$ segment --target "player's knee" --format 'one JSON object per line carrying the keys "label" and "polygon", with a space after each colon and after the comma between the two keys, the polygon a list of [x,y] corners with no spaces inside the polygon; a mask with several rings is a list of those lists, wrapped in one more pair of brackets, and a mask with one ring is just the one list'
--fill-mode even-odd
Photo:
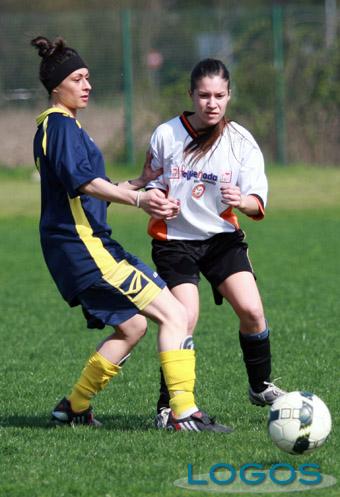
{"label": "player's knee", "polygon": [[135,337],[137,340],[138,341],[142,339],[146,334],[147,330],[147,325],[145,324],[137,329],[135,333]]}
{"label": "player's knee", "polygon": [[131,346],[133,346],[139,342],[145,335],[147,330],[147,322],[145,318],[141,315],[137,315],[132,319],[130,320],[128,324],[121,325],[116,327],[116,331],[122,335],[124,339],[128,341]]}
{"label": "player's knee", "polygon": [[146,327],[142,327],[144,328],[139,328],[134,330],[133,333],[129,333],[128,335],[125,335],[125,338],[128,343],[129,343],[130,347],[133,347],[145,336],[146,332]]}
{"label": "player's knee", "polygon": [[144,319],[135,325],[135,327],[132,332],[133,339],[134,339],[136,343],[144,337],[147,331],[147,323]]}
{"label": "player's knee", "polygon": [[248,306],[242,310],[240,317],[243,322],[246,322],[250,329],[257,328],[263,326],[264,319],[264,315],[263,311],[262,306],[254,305],[250,305]]}

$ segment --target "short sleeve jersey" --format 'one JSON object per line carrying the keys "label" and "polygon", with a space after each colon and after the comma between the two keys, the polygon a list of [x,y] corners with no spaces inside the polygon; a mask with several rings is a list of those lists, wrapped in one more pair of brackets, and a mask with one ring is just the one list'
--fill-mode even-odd
{"label": "short sleeve jersey", "polygon": [[59,109],[51,108],[41,114],[37,119],[38,128],[34,140],[34,158],[41,175],[41,202],[40,235],[42,249],[47,266],[63,297],[72,305],[78,304],[77,295],[90,286],[102,276],[112,270],[113,263],[124,258],[124,253],[119,244],[110,238],[111,230],[106,221],[107,203],[93,197],[80,193],[79,188],[86,183],[96,178],[106,179],[103,157],[98,148],[76,119]]}
{"label": "short sleeve jersey", "polygon": [[148,231],[152,237],[162,240],[203,240],[222,232],[232,232],[239,228],[237,216],[231,207],[223,203],[220,189],[222,185],[239,185],[242,194],[254,196],[258,202],[259,214],[254,219],[263,219],[267,197],[267,181],[264,168],[264,160],[260,149],[252,135],[245,128],[234,122],[228,122],[221,136],[206,155],[197,162],[190,161],[190,155],[185,157],[184,150],[196,134],[188,119],[188,112],[156,127],[151,139],[152,165],[154,169],[163,167],[163,175],[156,180],[148,184],[148,188],[156,187],[165,190],[170,196],[179,200],[181,207],[180,214],[174,219],[165,221],[150,219]]}

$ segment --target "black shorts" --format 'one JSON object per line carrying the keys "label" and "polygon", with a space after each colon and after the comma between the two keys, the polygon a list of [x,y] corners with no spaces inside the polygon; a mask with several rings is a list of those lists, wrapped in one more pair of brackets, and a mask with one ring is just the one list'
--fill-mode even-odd
{"label": "black shorts", "polygon": [[200,278],[200,272],[210,282],[213,288],[217,287],[228,277],[238,272],[247,271],[253,274],[253,270],[247,254],[248,245],[244,240],[245,236],[243,231],[240,229],[232,233],[220,233],[206,240],[174,240],[166,241],[152,240],[152,257],[160,276],[167,284],[170,289],[178,285],[185,283],[190,283],[198,285]]}

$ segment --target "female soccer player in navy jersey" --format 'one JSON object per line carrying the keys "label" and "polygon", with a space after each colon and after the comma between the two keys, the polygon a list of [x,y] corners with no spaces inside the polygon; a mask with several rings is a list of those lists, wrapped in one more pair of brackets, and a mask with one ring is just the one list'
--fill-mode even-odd
{"label": "female soccer player in navy jersey", "polygon": [[34,140],[34,157],[41,176],[41,192],[42,200],[40,224],[41,245],[47,266],[63,298],[72,306],[81,305],[89,328],[103,328],[108,324],[116,330],[102,342],[90,358],[69,395],[61,400],[52,412],[52,420],[58,424],[75,424],[100,425],[93,415],[90,403],[92,397],[105,387],[109,380],[118,374],[124,361],[133,347],[146,332],[146,316],[159,324],[158,342],[161,364],[171,399],[172,414],[169,418],[167,427],[174,430],[211,431],[230,432],[229,428],[219,424],[197,408],[193,392],[195,380],[195,354],[187,345],[187,319],[185,309],[169,291],[161,278],[151,269],[121,247],[111,236],[111,230],[106,221],[107,202],[115,202],[140,207],[157,219],[168,219],[178,214],[178,204],[160,191],[136,192],[156,176],[147,163],[140,178],[114,185],[106,177],[102,154],[77,120],[77,111],[87,106],[91,89],[87,65],[75,50],[67,46],[61,38],[51,41],[43,37],[37,37],[30,43],[39,50],[41,58],[40,79],[51,97],[51,106],[37,117],[38,128]]}
{"label": "female soccer player in navy jersey", "polygon": [[[189,335],[193,334],[199,315],[199,301],[198,284],[201,273],[212,284],[216,303],[222,303],[223,298],[227,300],[240,320],[239,337],[249,381],[249,398],[252,403],[258,405],[269,405],[284,392],[270,381],[271,363],[269,333],[260,296],[248,256],[244,233],[240,228],[235,209],[256,220],[263,219],[267,196],[267,184],[262,153],[252,135],[242,126],[225,118],[226,109],[230,98],[230,79],[228,70],[221,61],[214,59],[204,59],[192,71],[190,93],[194,111],[186,112],[157,127],[151,138],[152,167],[163,169],[163,175],[149,184],[147,188],[156,188],[179,200],[181,208],[179,215],[172,219],[150,219],[149,233],[152,237],[152,255],[160,276],[165,280],[172,293],[187,308],[189,323]],[[167,420],[169,412],[169,396],[161,370],[161,384],[156,425],[161,428]]]}

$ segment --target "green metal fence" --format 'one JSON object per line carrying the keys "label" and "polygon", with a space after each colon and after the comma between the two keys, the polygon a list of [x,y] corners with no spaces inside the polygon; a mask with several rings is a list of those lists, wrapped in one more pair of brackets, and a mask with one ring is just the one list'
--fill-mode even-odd
{"label": "green metal fence", "polygon": [[[47,103],[45,93],[37,78],[39,58],[29,44],[30,39],[39,34],[51,37],[62,35],[72,47],[77,48],[89,65],[94,90],[90,106],[96,109],[100,120],[101,112],[105,114],[107,136],[103,146],[110,159],[132,162],[145,148],[152,130],[161,121],[167,119],[191,107],[187,92],[191,68],[203,57],[216,57],[222,59],[230,69],[232,81],[232,100],[228,110],[229,116],[250,129],[263,149],[267,159],[281,163],[302,162],[339,165],[340,107],[340,90],[339,17],[334,0],[307,8],[286,2],[274,3],[265,9],[208,9],[198,8],[170,10],[103,10],[46,14],[32,13],[3,13],[0,19],[0,123],[2,132],[6,127],[1,118],[11,112],[19,114],[42,108]],[[1,163],[6,164],[6,156],[0,143]],[[92,135],[97,139],[95,122],[92,118]],[[112,127],[108,115],[112,116]]]}

